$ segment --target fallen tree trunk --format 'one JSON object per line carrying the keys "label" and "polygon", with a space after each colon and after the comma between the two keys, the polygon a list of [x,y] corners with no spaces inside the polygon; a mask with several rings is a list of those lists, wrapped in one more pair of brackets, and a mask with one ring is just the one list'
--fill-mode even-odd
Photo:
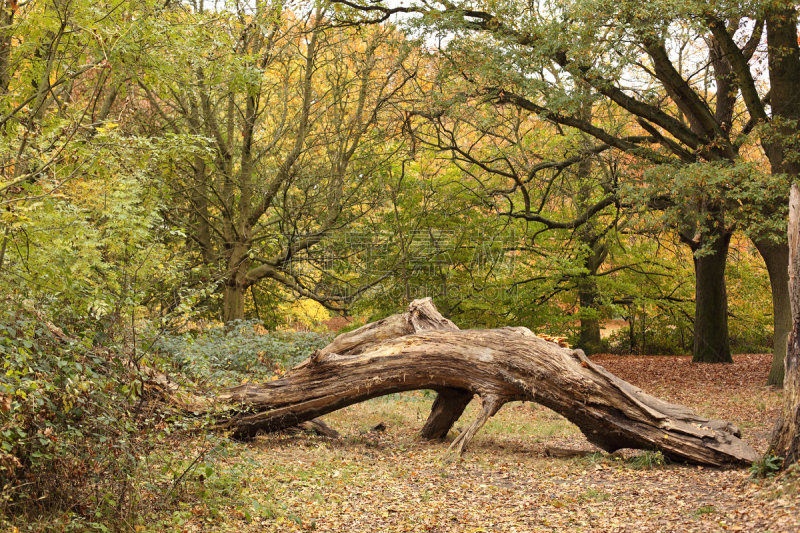
{"label": "fallen tree trunk", "polygon": [[450,452],[461,453],[486,421],[509,401],[533,401],[554,410],[577,425],[590,442],[609,453],[621,448],[658,449],[671,459],[714,466],[751,464],[759,455],[740,438],[739,430],[729,422],[710,420],[696,415],[691,409],[654,398],[589,361],[582,351],[564,348],[533,335],[527,328],[513,327],[490,330],[462,330],[440,315],[429,298],[412,302],[407,313],[396,315],[337,337],[330,345],[318,351],[279,380],[259,385],[247,384],[229,390],[220,400],[238,405],[228,419],[220,419],[217,428],[231,431],[237,437],[252,437],[259,433],[284,429],[337,410],[382,395],[420,389],[433,389],[439,393],[422,434],[431,439],[444,437],[475,394],[484,402],[476,419],[451,443]]}

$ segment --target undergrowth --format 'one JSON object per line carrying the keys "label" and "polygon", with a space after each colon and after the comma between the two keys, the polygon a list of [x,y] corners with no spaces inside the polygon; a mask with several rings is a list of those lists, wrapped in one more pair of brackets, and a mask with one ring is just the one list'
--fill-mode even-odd
{"label": "undergrowth", "polygon": [[783,458],[775,456],[770,450],[766,454],[752,464],[750,468],[751,479],[761,479],[774,477],[781,469],[783,465]]}
{"label": "undergrowth", "polygon": [[146,526],[165,531],[195,516],[198,508],[213,522],[215,511],[239,492],[238,474],[224,466],[230,443],[223,435],[205,433],[208,417],[187,417],[162,402],[158,391],[146,384],[143,369],[147,366],[205,387],[208,392],[247,377],[266,380],[309,355],[313,349],[329,342],[323,334],[261,333],[253,322],[242,322],[229,329],[213,328],[198,335],[151,335],[161,339],[151,350],[137,350],[129,331],[117,322],[107,321],[101,338],[73,333],[98,330],[84,324],[62,323],[60,327],[31,305],[8,305],[9,310],[0,315],[0,355],[4,363],[0,379],[0,531],[139,531]]}
{"label": "undergrowth", "polygon": [[141,382],[134,366],[106,347],[93,346],[91,338],[73,338],[34,311],[20,307],[0,315],[0,351],[4,362],[0,383],[0,512],[7,521],[12,515],[23,522],[37,522],[37,517],[49,516],[53,523],[65,521],[82,530],[103,530],[108,522],[127,523],[135,513],[139,502],[131,487],[131,479],[136,476],[140,456],[149,447],[142,440],[138,428],[153,423],[141,397]]}
{"label": "undergrowth", "polygon": [[666,465],[668,461],[666,457],[659,451],[646,450],[639,455],[632,457],[628,462],[632,468],[642,470],[651,470],[659,468]]}
{"label": "undergrowth", "polygon": [[258,321],[237,321],[226,326],[221,325],[210,327],[198,333],[194,332],[161,336],[153,348],[164,358],[164,364],[182,377],[194,381],[193,385],[201,387],[235,385],[245,380],[254,381],[266,381],[276,374],[280,374],[308,357],[314,349],[325,347],[332,339],[332,335],[312,332],[266,332]]}

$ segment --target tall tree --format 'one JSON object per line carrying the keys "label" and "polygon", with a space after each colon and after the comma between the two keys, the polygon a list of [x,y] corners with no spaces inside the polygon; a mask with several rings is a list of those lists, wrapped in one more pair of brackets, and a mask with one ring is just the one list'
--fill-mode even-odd
{"label": "tall tree", "polygon": [[[184,201],[165,211],[169,221],[184,227],[201,260],[221,279],[224,321],[244,318],[247,290],[261,280],[272,280],[300,296],[311,298],[332,309],[342,309],[375,278],[353,287],[356,281],[328,276],[324,253],[314,253],[330,235],[363,216],[374,205],[381,190],[374,177],[393,149],[386,144],[385,130],[391,127],[391,104],[413,72],[405,68],[408,57],[400,36],[389,27],[375,27],[363,32],[330,28],[322,10],[296,16],[280,3],[257,2],[254,10],[236,3],[228,13],[205,11],[201,6],[177,14],[171,30],[177,47],[170,57],[152,58],[154,70],[141,78],[139,85],[167,132],[191,136],[190,155],[175,161],[173,185]],[[330,290],[336,284],[349,287]]]}
{"label": "tall tree", "polygon": [[[103,319],[111,313],[120,313],[119,303],[131,294],[130,265],[144,258],[141,246],[146,246],[151,260],[161,256],[158,232],[149,233],[155,222],[154,213],[162,195],[145,174],[141,146],[134,138],[119,134],[120,108],[125,104],[124,77],[116,68],[136,45],[138,24],[151,22],[156,12],[145,2],[132,2],[128,7],[141,15],[135,21],[114,3],[85,4],[60,1],[7,3],[0,12],[0,205],[2,212],[0,219],[0,272],[5,294],[46,302],[60,312],[82,320]],[[139,276],[147,277],[153,270],[140,264]],[[159,146],[149,145],[148,152],[158,152]]]}
{"label": "tall tree", "polygon": [[[797,81],[796,51],[797,47],[796,8],[790,3],[754,5],[689,3],[649,5],[633,2],[594,1],[517,3],[443,2],[391,7],[378,3],[363,5],[344,0],[338,2],[366,15],[369,20],[382,20],[396,13],[420,13],[416,23],[453,33],[446,50],[448,57],[459,56],[459,69],[475,79],[487,97],[499,104],[513,105],[563,127],[576,128],[606,145],[642,161],[650,189],[647,202],[654,207],[672,210],[683,240],[694,250],[697,283],[694,361],[731,361],[727,332],[726,288],[723,274],[731,232],[747,218],[740,216],[742,207],[770,218],[765,230],[751,232],[768,267],[775,302],[775,364],[782,360],[781,347],[786,334],[785,269],[775,267],[786,262],[786,242],[773,226],[784,215],[772,207],[786,196],[786,175],[796,174],[794,159],[786,157],[798,104],[788,97]],[[592,124],[580,116],[580,102],[586,99],[582,86],[591,87],[590,99],[612,106],[630,125],[622,130]],[[748,64],[757,54],[766,26],[770,84],[762,84]],[[784,185],[765,194],[757,185],[765,177],[751,164],[762,158],[769,160],[772,176]],[[634,143],[628,137],[638,130],[647,138]],[[696,194],[689,198],[686,191],[693,187]]]}

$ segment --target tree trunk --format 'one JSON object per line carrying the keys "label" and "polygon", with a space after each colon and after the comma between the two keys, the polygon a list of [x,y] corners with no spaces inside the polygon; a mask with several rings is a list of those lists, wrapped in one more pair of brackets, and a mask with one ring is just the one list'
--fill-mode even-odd
{"label": "tree trunk", "polygon": [[774,327],[773,342],[773,357],[772,366],[767,381],[767,385],[783,386],[785,369],[784,362],[786,356],[787,340],[792,327],[792,318],[788,287],[789,279],[788,269],[789,257],[789,247],[787,243],[776,243],[766,240],[753,241],[765,263],[769,275],[773,305],[773,323]]}
{"label": "tree trunk", "polygon": [[223,292],[223,322],[227,323],[235,320],[243,320],[245,316],[245,306],[246,292],[249,285],[246,274],[249,267],[248,255],[250,248],[249,243],[235,242],[229,248],[226,261],[228,273]]}
{"label": "tree trunk", "polygon": [[[602,348],[598,303],[599,293],[595,276],[609,253],[609,246],[605,244],[604,239],[607,229],[599,228],[597,219],[589,219],[578,233],[578,238],[589,250],[583,262],[588,273],[579,279],[577,284],[580,309],[582,313],[588,311],[588,316],[581,317],[578,345],[588,356],[600,352]],[[577,174],[581,185],[576,197],[580,212],[587,212],[592,202],[593,181],[592,177],[593,159],[587,155],[578,165]],[[578,88],[584,98],[581,104],[580,118],[591,125],[593,118],[593,110],[590,86],[584,82],[578,82]],[[588,135],[583,135],[583,141],[587,147],[593,144]]]}
{"label": "tree trunk", "polygon": [[609,452],[622,448],[658,449],[671,459],[709,465],[745,465],[757,459],[757,453],[739,438],[739,430],[730,423],[702,418],[689,409],[654,398],[589,361],[582,351],[562,348],[531,333],[527,328],[520,327],[489,330],[460,330],[439,314],[429,298],[412,302],[406,314],[392,316],[340,336],[278,380],[260,385],[249,384],[233,388],[218,399],[233,404],[228,414],[218,420],[217,429],[230,431],[237,437],[252,437],[260,432],[280,430],[377,396],[427,388],[440,391],[431,416],[425,426],[429,437],[442,437],[474,394],[484,402],[481,411],[449,447],[452,453],[461,453],[484,423],[508,401],[534,401],[558,412],[577,425],[590,442]]}
{"label": "tree trunk", "polygon": [[223,322],[226,323],[236,320],[244,320],[244,307],[246,291],[246,287],[238,284],[226,284],[224,288],[223,299]]}
{"label": "tree trunk", "polygon": [[800,117],[800,102],[797,97],[797,89],[800,84],[800,44],[797,37],[798,14],[795,5],[789,2],[776,5],[767,12],[766,20],[770,78],[770,101],[777,133],[766,137],[777,141],[765,147],[774,174],[783,173],[793,178],[789,206],[788,246],[789,250],[789,294],[792,316],[792,328],[787,345],[785,361],[784,394],[784,405],[773,434],[771,447],[774,454],[783,457],[785,467],[797,463],[800,458],[800,193],[797,182],[800,171],[800,162],[794,152],[796,148],[791,144],[797,133],[797,121]]}
{"label": "tree trunk", "polygon": [[795,182],[791,187],[788,236],[789,260],[789,293],[792,313],[793,327],[788,340],[785,360],[784,401],[783,409],[774,429],[771,441],[772,454],[784,458],[784,467],[797,463],[800,458],[800,190]]}
{"label": "tree trunk", "polygon": [[733,363],[728,334],[728,316],[725,271],[731,233],[722,230],[710,245],[711,253],[694,258],[696,281],[693,362],[720,363]]}
{"label": "tree trunk", "polygon": [[[599,318],[595,315],[593,318],[582,317],[580,321],[580,330],[579,334],[578,345],[586,354],[590,355],[602,351],[602,343]],[[579,281],[578,292],[580,306],[581,310],[597,311],[597,300],[598,291],[597,284],[593,276],[596,275],[596,271],[590,274]]]}

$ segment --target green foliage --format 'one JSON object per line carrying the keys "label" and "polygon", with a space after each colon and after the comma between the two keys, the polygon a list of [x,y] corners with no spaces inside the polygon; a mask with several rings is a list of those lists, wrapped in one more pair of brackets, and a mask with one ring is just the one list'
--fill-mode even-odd
{"label": "green foliage", "polygon": [[342,265],[345,270],[375,271],[387,273],[385,280],[365,293],[353,312],[367,316],[369,320],[404,311],[411,299],[433,297],[440,311],[463,327],[494,327],[505,323],[504,310],[514,305],[516,291],[510,284],[517,264],[512,251],[520,237],[515,228],[486,209],[480,200],[463,187],[462,178],[455,167],[429,153],[419,153],[415,161],[389,168],[381,177],[393,193],[386,200],[387,210],[353,228],[353,234],[357,232],[372,245],[346,251],[347,242],[343,241],[340,256],[348,258]]}
{"label": "green foliage", "polygon": [[692,333],[690,325],[680,322],[676,326],[675,321],[666,316],[648,323],[643,337],[641,330],[627,326],[612,333],[607,340],[608,353],[623,355],[685,355],[691,351],[692,343]]}
{"label": "green foliage", "polygon": [[647,450],[642,453],[630,459],[629,462],[630,466],[639,470],[653,470],[662,467],[667,464],[668,460],[660,451],[655,451]]}
{"label": "green foliage", "polygon": [[783,465],[783,458],[774,455],[770,449],[763,457],[752,464],[750,468],[751,479],[761,479],[774,477],[777,472],[779,472]]}
{"label": "green foliage", "polygon": [[760,324],[753,325],[745,323],[746,324],[733,326],[730,336],[730,340],[732,353],[752,354],[753,353],[767,353],[772,352],[774,340],[772,329],[772,325],[764,326]]}
{"label": "green foliage", "polygon": [[771,352],[773,348],[773,322],[772,309],[770,305],[771,295],[768,277],[764,275],[763,262],[752,245],[745,244],[742,238],[732,243],[728,264],[726,268],[726,281],[729,293],[729,316],[731,349],[735,353],[760,353]]}
{"label": "green foliage", "polygon": [[29,311],[6,300],[7,310],[0,318],[0,357],[3,361],[0,387],[0,515],[14,509],[29,512],[35,509],[73,509],[90,522],[125,518],[133,505],[127,484],[138,463],[134,449],[137,426],[131,409],[140,385],[133,370],[107,350],[92,350],[90,340],[65,340],[52,324]]}
{"label": "green foliage", "polygon": [[236,321],[227,325],[208,328],[199,333],[186,333],[179,335],[165,335],[157,341],[155,348],[167,357],[171,371],[204,385],[226,386],[240,383],[244,379],[252,381],[265,381],[304,360],[316,349],[321,348],[330,343],[332,335],[309,332],[265,332],[257,321]]}
{"label": "green foliage", "polygon": [[[240,489],[235,474],[219,466],[225,455],[227,439],[214,433],[189,442],[182,441],[181,432],[204,430],[206,417],[185,419],[151,397],[128,351],[114,332],[126,332],[121,323],[112,324],[106,341],[113,347],[93,345],[93,328],[89,327],[89,339],[73,339],[38,312],[10,304],[0,323],[0,354],[4,363],[0,381],[0,525],[9,526],[27,524],[36,529],[95,531],[125,530],[147,522],[152,515],[160,520],[171,512],[177,524],[191,515],[188,510],[199,501],[212,519],[220,501]],[[187,457],[185,451],[197,446],[197,451]],[[87,324],[76,322],[72,325],[85,329]],[[291,346],[283,350],[290,355]]]}

